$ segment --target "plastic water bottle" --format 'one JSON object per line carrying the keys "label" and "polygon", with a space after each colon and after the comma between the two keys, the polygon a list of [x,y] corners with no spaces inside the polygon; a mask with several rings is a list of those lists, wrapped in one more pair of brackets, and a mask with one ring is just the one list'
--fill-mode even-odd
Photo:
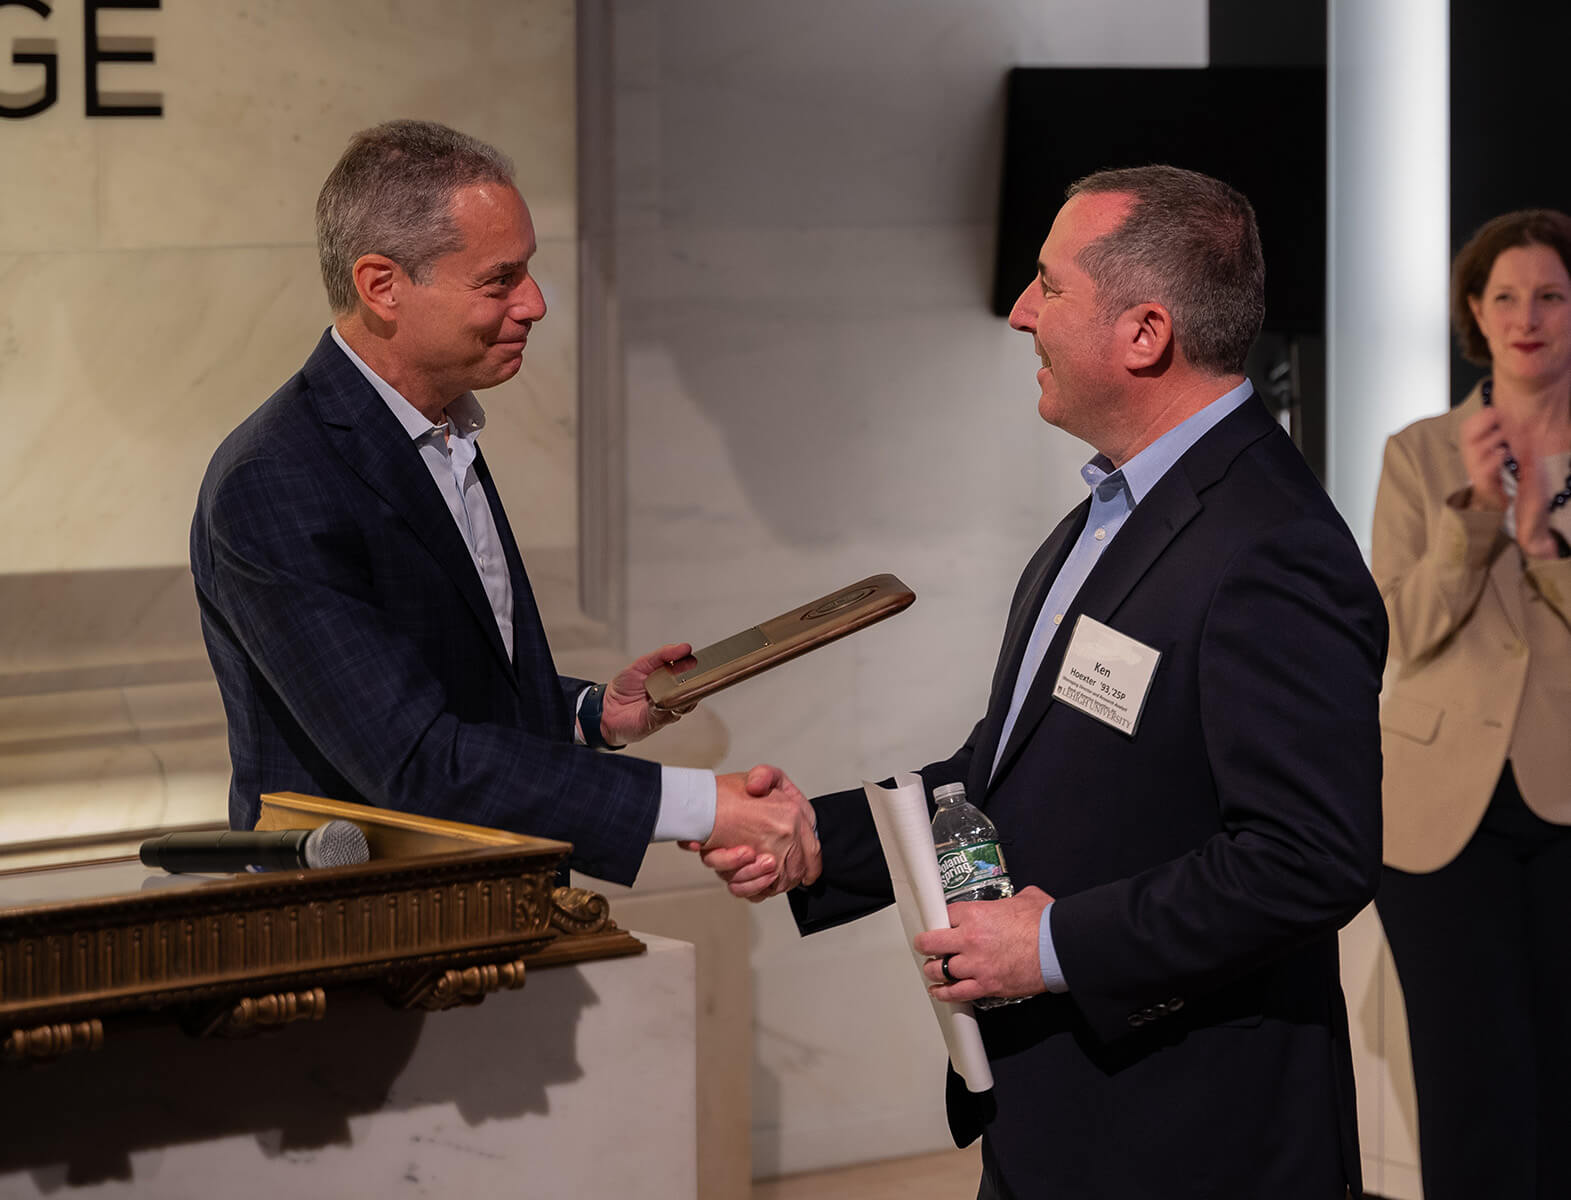
{"label": "plastic water bottle", "polygon": [[946,902],[995,900],[1013,896],[1014,890],[1000,846],[996,829],[990,820],[966,800],[964,784],[956,782],[940,786],[933,791],[937,811],[932,822],[933,838]]}
{"label": "plastic water bottle", "polygon": [[[958,782],[939,786],[933,792],[937,807],[932,828],[941,881],[947,903],[958,901],[987,901],[1011,897],[1014,891],[995,827],[989,819],[966,800],[964,785]],[[989,1009],[1019,1002],[1023,997],[983,997],[973,1002],[976,1008]]]}

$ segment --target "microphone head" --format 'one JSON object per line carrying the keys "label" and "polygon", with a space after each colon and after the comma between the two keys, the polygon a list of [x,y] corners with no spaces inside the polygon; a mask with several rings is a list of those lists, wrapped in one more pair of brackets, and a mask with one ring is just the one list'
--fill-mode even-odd
{"label": "microphone head", "polygon": [[335,819],[312,830],[305,840],[301,852],[305,867],[316,868],[351,865],[368,862],[371,856],[365,835],[359,827],[347,820]]}

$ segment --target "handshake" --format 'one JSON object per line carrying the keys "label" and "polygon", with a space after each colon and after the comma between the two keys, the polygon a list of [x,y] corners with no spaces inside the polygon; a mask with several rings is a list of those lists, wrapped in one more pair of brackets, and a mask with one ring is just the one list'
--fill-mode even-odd
{"label": "handshake", "polygon": [[[716,871],[736,896],[758,901],[819,878],[821,859],[813,809],[798,788],[777,768],[760,764],[747,772],[717,776],[716,820],[708,841],[679,843],[686,849],[699,852],[705,865]],[[617,747],[641,740],[691,710],[691,706],[666,711],[653,704],[647,692],[648,676],[665,665],[684,670],[694,665],[690,643],[671,643],[644,655],[617,674],[605,687],[600,718],[601,741]]]}
{"label": "handshake", "polygon": [[821,859],[813,809],[799,789],[777,767],[758,765],[747,772],[717,776],[716,822],[707,842],[681,842],[683,848],[698,852],[706,866],[716,871],[733,895],[757,902],[819,878]]}

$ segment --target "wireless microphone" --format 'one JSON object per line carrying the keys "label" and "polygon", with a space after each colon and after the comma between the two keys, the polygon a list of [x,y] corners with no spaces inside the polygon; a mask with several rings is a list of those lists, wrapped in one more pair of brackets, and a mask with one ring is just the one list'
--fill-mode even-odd
{"label": "wireless microphone", "polygon": [[287,870],[351,865],[370,861],[370,852],[364,833],[350,821],[337,819],[311,830],[297,829],[262,832],[173,833],[146,840],[140,845],[139,856],[142,864],[172,872],[240,872],[251,868]]}

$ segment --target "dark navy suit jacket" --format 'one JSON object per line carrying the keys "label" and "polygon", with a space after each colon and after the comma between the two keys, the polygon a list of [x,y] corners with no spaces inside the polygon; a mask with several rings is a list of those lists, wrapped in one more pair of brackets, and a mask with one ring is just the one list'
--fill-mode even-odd
{"label": "dark navy suit jacket", "polygon": [[505,549],[515,602],[513,659],[510,663],[479,577],[456,525],[414,444],[355,366],[326,333],[304,367],[223,442],[204,477],[191,533],[191,561],[206,642],[226,708],[232,769],[229,818],[236,829],[255,825],[261,792],[292,790],[567,840],[575,844],[574,867],[625,884],[635,877],[657,816],[661,784],[658,765],[573,746],[571,700],[585,682],[558,676],[518,549],[483,457],[475,463]]}
{"label": "dark navy suit jacket", "polygon": [[[1336,931],[1372,898],[1379,873],[1381,768],[1377,706],[1387,635],[1383,606],[1352,538],[1300,455],[1257,399],[1250,399],[1196,443],[1136,507],[1071,604],[1032,684],[994,777],[987,778],[1024,650],[1046,593],[1085,521],[1088,502],[1062,521],[1028,564],[1012,602],[987,712],[958,754],[923,771],[928,788],[958,778],[999,827],[1015,886],[1035,884],[1057,899],[1049,919],[1069,992],[979,1014],[996,1088],[976,1098],[950,1077],[950,1122],[961,1145],[984,1133],[984,1164],[998,1197],[1339,1198],[1360,1179],[1348,1024],[1339,979]],[[1161,652],[1135,735],[1122,733],[1051,697],[1073,626],[1082,612]],[[860,791],[815,800],[825,860],[822,880],[791,897],[804,933],[841,923],[888,902],[889,880]]]}

